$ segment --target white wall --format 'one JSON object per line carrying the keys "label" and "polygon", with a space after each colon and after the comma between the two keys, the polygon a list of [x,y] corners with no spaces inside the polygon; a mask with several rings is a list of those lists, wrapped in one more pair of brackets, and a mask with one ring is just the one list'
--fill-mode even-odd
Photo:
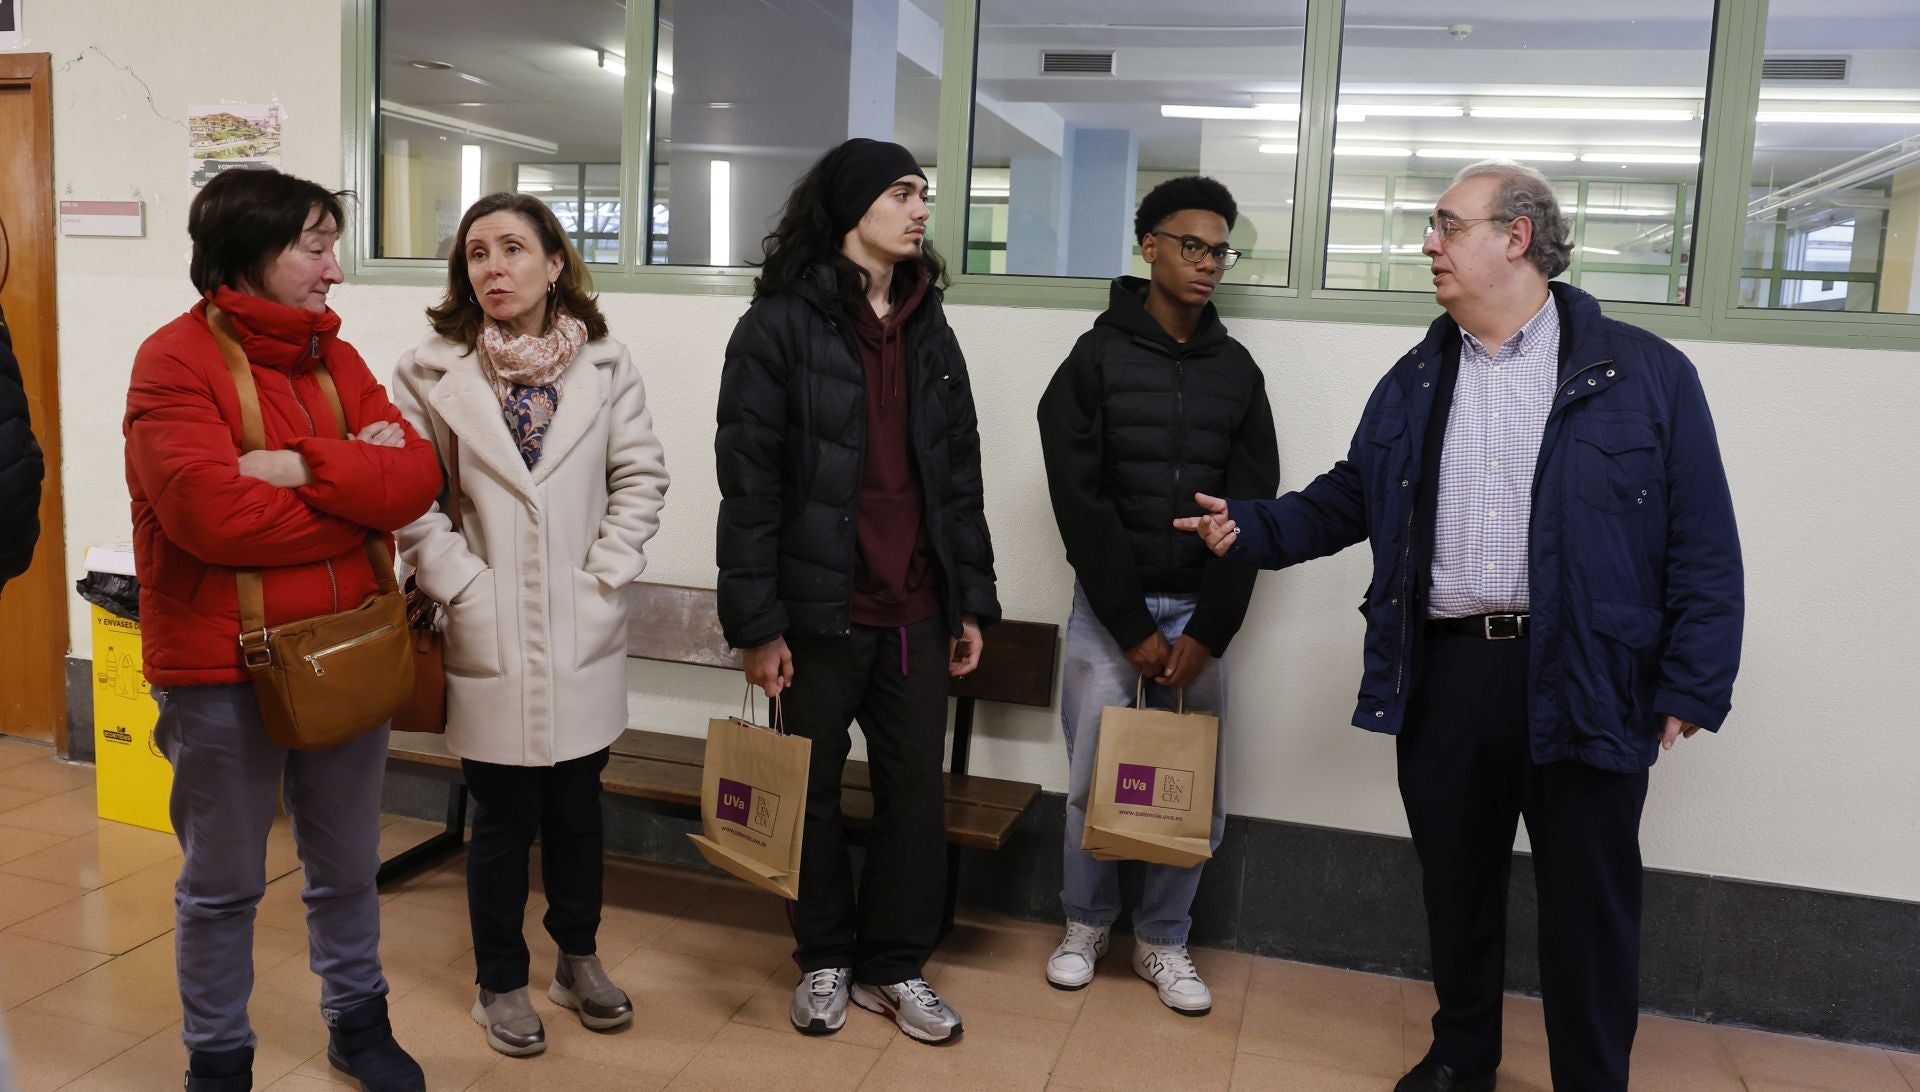
{"label": "white wall", "polygon": [[[1919,594],[1912,563],[1920,526],[1912,395],[1920,354],[1702,343],[1683,345],[1701,367],[1718,422],[1744,533],[1750,593],[1744,668],[1725,733],[1684,743],[1657,767],[1642,836],[1650,866],[1920,900],[1920,725],[1916,725]],[[145,240],[61,239],[58,256],[68,567],[78,574],[84,546],[129,536],[119,423],[131,354],[142,337],[192,302],[187,267],[184,107],[192,103],[280,101],[287,111],[285,169],[331,183],[339,179],[339,31],[334,6],[285,0],[241,5],[189,0],[158,16],[130,2],[33,3],[27,48],[53,52],[58,196],[147,200]],[[1368,831],[1404,833],[1389,740],[1346,726],[1359,674],[1360,600],[1368,572],[1360,550],[1262,579],[1249,622],[1234,647],[1229,806],[1237,813]],[[1093,316],[1085,312],[955,306],[951,315],[975,374],[1003,602],[1010,617],[1065,622],[1070,581],[1045,496],[1032,409],[1046,378]],[[711,587],[715,503],[710,430],[722,346],[744,299],[620,294],[602,299],[610,321],[641,363],[675,480],[647,578]],[[1232,329],[1264,365],[1280,426],[1284,484],[1296,488],[1342,454],[1359,409],[1379,373],[1418,336],[1412,328],[1237,320]],[[982,706],[975,752],[979,772],[1064,787],[1065,768],[1053,712]],[[709,670],[634,663],[631,673],[635,724],[692,733],[740,696],[738,678]],[[335,294],[347,335],[380,370],[420,336],[431,290],[347,285]],[[82,603],[74,599],[73,633],[84,635]]]}

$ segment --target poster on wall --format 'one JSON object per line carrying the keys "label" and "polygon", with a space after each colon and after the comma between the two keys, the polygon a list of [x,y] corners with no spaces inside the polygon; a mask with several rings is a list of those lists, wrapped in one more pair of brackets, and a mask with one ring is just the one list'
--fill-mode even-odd
{"label": "poster on wall", "polygon": [[279,104],[189,106],[190,175],[192,186],[197,190],[223,170],[241,168],[280,167],[282,113]]}
{"label": "poster on wall", "polygon": [[25,0],[0,0],[0,50],[10,50],[19,49],[24,42],[21,27],[21,7]]}

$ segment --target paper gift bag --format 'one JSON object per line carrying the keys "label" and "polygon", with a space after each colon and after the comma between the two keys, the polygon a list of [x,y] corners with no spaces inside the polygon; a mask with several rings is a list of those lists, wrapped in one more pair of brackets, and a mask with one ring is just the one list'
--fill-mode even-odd
{"label": "paper gift bag", "polygon": [[1179,711],[1144,709],[1144,683],[1135,707],[1108,707],[1103,711],[1082,847],[1100,860],[1139,860],[1187,868],[1209,859],[1219,722],[1213,713],[1184,711],[1184,693],[1179,694]]}
{"label": "paper gift bag", "polygon": [[[762,889],[790,900],[797,899],[811,746],[810,740],[753,724],[745,718],[710,719],[704,763],[701,805],[703,834],[688,835],[707,862]],[[780,724],[776,701],[774,723]]]}

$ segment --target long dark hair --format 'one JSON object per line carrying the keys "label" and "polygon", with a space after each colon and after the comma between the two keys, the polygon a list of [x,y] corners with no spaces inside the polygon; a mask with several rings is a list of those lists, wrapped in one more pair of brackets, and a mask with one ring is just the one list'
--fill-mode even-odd
{"label": "long dark hair", "polygon": [[[795,182],[775,227],[761,241],[765,259],[757,265],[760,271],[754,282],[754,299],[793,290],[808,270],[824,264],[834,269],[837,291],[844,305],[855,307],[865,298],[869,285],[868,273],[840,251],[844,233],[835,233],[824,188],[838,147],[825,153]],[[917,263],[935,288],[945,289],[949,282],[945,264],[929,241],[923,240]],[[894,292],[907,290],[902,278],[894,279]]]}
{"label": "long dark hair", "polygon": [[546,255],[561,254],[563,265],[546,302],[545,328],[549,328],[562,309],[586,325],[589,340],[597,340],[608,335],[608,326],[597,305],[589,273],[551,209],[541,199],[521,193],[501,192],[481,197],[466,212],[459,225],[449,259],[447,293],[441,302],[427,311],[433,330],[471,350],[476,346],[487,319],[470,283],[466,244],[471,225],[481,217],[500,211],[516,212],[526,217],[534,226]]}

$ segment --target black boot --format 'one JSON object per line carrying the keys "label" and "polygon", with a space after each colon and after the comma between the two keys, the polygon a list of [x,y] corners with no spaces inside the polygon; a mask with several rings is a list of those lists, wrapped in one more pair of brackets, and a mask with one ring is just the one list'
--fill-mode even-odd
{"label": "black boot", "polygon": [[189,1069],[186,1074],[184,1085],[187,1092],[251,1092],[254,1049],[250,1040],[249,1045],[226,1051],[189,1050]]}
{"label": "black boot", "polygon": [[359,1081],[365,1092],[424,1092],[426,1086],[423,1072],[417,1062],[400,1047],[393,1038],[385,996],[342,1010],[322,1010],[330,1029],[327,1057],[334,1068]]}

